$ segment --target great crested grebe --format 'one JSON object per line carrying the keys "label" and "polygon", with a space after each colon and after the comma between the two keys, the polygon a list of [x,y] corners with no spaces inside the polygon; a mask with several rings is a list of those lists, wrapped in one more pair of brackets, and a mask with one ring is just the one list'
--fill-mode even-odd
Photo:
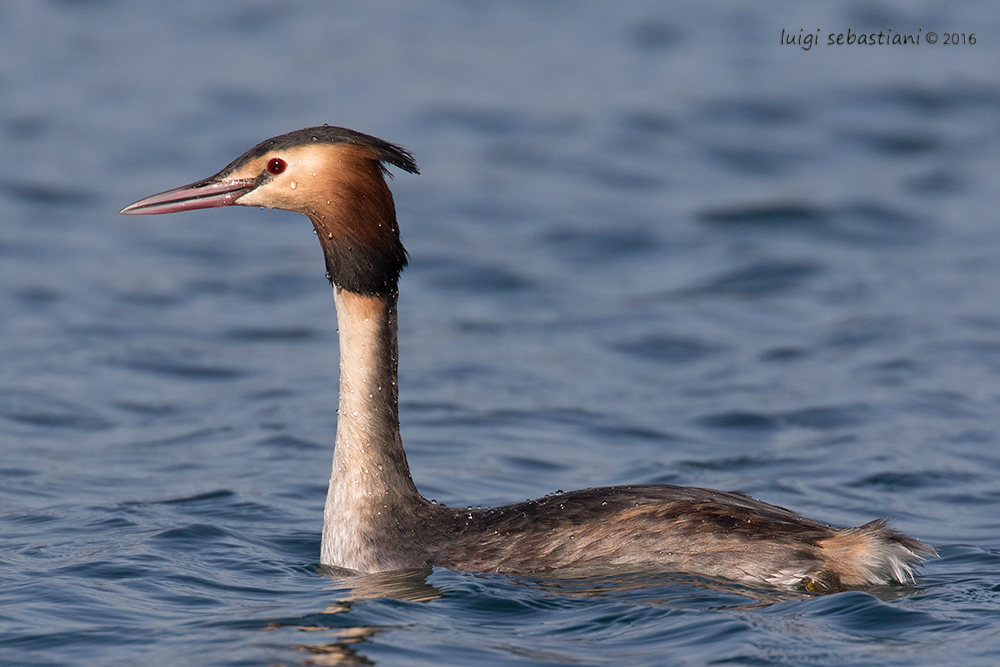
{"label": "great crested grebe", "polygon": [[454,570],[524,573],[567,568],[593,570],[649,569],[823,592],[851,587],[913,581],[915,566],[936,553],[928,545],[888,528],[883,519],[855,528],[837,529],[738,493],[665,485],[643,485],[586,489],[495,508],[457,510],[422,498],[412,481],[400,436],[397,382],[397,314],[398,278],[407,261],[397,225],[393,198],[385,180],[386,162],[410,173],[419,173],[411,154],[398,146],[345,128],[322,126],[295,131],[260,143],[212,177],[140,200],[120,211],[126,214],[157,214],[237,204],[301,212],[310,218],[322,245],[337,312],[340,352],[339,412],[332,472],[324,514],[320,563],[365,572],[440,566]]}

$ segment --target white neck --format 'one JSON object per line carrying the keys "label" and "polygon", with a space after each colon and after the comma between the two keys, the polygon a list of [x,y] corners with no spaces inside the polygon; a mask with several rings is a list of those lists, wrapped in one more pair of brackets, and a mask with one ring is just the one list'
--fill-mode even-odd
{"label": "white neck", "polygon": [[398,420],[396,296],[365,296],[335,288],[335,293],[340,345],[340,391],[337,432],[332,474],[325,508],[321,560],[325,564],[365,571],[384,569],[392,563],[382,563],[383,555],[375,547],[394,534],[408,533],[414,527],[405,525],[414,508],[424,503],[412,481],[401,441]]}

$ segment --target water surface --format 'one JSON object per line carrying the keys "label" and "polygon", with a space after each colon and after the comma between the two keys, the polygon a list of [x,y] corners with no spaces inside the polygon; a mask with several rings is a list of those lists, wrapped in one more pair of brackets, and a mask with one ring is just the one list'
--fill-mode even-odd
{"label": "water surface", "polygon": [[[517,664],[992,665],[998,661],[1000,401],[999,49],[988,2],[931,3],[918,9],[838,3],[735,9],[728,3],[358,3],[274,2],[231,5],[51,1],[0,6],[0,144],[6,167],[0,177],[0,663],[15,665]],[[392,183],[410,263],[400,286],[400,391],[403,434],[416,484],[427,497],[459,507],[511,502],[563,489],[627,483],[667,483],[737,489],[826,522],[854,526],[882,516],[941,551],[916,584],[811,598],[682,576],[621,573],[589,578],[515,577],[438,570],[355,577],[318,568],[320,525],[335,427],[337,347],[332,298],[309,222],[288,212],[233,209],[151,218],[118,217],[116,210],[142,196],[210,175],[265,137],[324,122],[347,126],[403,144],[415,153],[423,175],[398,174]],[[780,30],[842,32],[866,30],[977,32],[978,44],[907,49],[780,46]]]}

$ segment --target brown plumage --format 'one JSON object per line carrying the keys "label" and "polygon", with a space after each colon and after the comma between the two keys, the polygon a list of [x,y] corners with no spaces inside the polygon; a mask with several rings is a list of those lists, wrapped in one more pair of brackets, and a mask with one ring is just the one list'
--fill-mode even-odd
{"label": "brown plumage", "polygon": [[560,569],[592,571],[650,569],[824,592],[849,587],[913,581],[915,566],[935,553],[931,547],[888,528],[884,521],[874,521],[857,528],[837,529],[738,493],[687,487],[652,485],[587,489],[490,509],[460,510],[431,503],[421,496],[412,481],[400,437],[398,416],[396,308],[398,277],[406,262],[384,163],[417,174],[417,166],[407,151],[376,138],[342,128],[323,126],[281,135],[257,145],[213,177],[141,200],[124,209],[123,213],[163,213],[235,204],[279,208],[306,214],[312,221],[322,246],[337,309],[341,357],[340,402],[334,461],[324,518],[321,563],[367,572],[440,566],[460,570],[523,573]]}

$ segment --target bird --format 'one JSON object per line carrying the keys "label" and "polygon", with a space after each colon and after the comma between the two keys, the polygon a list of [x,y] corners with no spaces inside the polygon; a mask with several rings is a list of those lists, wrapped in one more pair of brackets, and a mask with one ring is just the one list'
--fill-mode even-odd
{"label": "bird", "polygon": [[397,311],[399,277],[409,259],[400,238],[394,201],[386,179],[390,166],[418,175],[416,159],[403,147],[351,129],[325,125],[282,134],[256,145],[213,176],[139,200],[121,210],[122,214],[160,214],[233,205],[282,209],[307,215],[319,239],[333,292],[339,335],[339,404],[333,460],[322,529],[320,564],[362,573],[441,567],[452,570],[520,575],[563,572],[656,571],[737,583],[823,593],[859,587],[914,583],[917,567],[937,553],[930,545],[892,529],[883,518],[852,528],[836,528],[740,493],[692,487],[646,484],[582,489],[492,508],[454,508],[423,498],[412,479],[400,433],[397,378]]}

